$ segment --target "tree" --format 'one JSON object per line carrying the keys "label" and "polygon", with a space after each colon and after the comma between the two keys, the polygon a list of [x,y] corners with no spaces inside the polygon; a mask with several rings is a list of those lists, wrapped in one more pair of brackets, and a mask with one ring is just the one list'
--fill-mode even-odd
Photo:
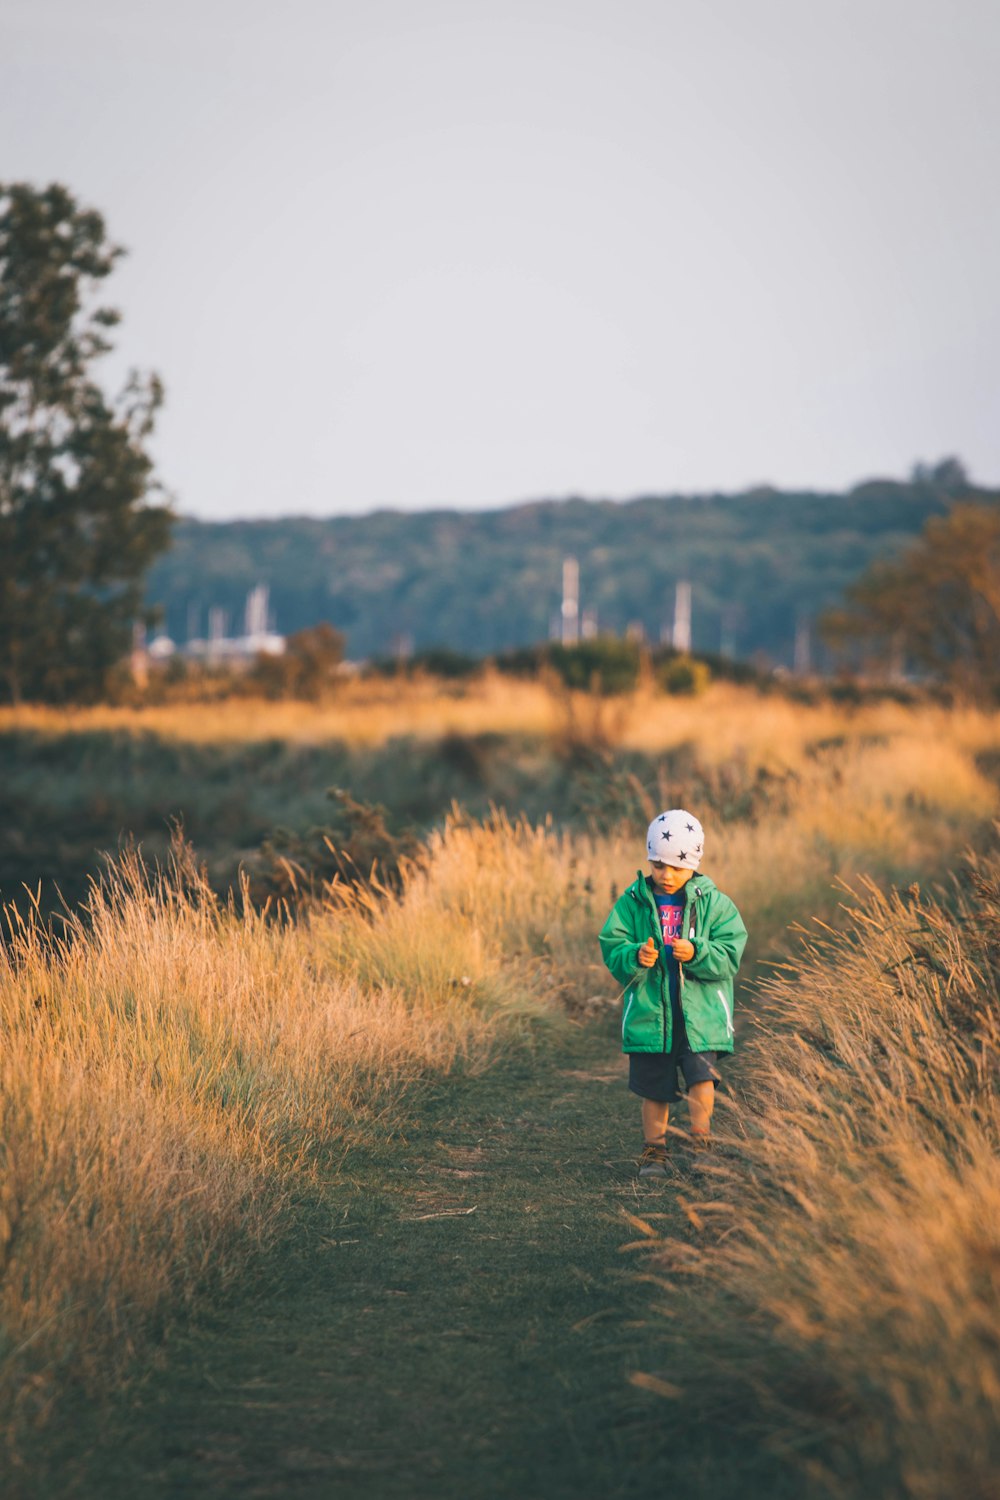
{"label": "tree", "polygon": [[944,516],[929,518],[919,539],[898,559],[874,565],[848,592],[848,609],[826,616],[824,633],[833,646],[859,642],[872,659],[900,667],[909,664],[979,700],[994,701],[1000,694],[1000,503],[959,502]]}
{"label": "tree", "polygon": [[167,505],[153,503],[159,489],[145,445],[163,394],[157,376],[131,373],[118,400],[110,402],[92,376],[93,363],[112,349],[107,334],[120,321],[117,311],[93,304],[97,288],[124,252],[108,242],[101,214],[79,207],[67,189],[57,184],[41,189],[17,182],[0,186],[0,680],[13,703],[27,697],[53,700],[98,696],[113,665],[127,650],[134,621],[142,616],[142,574],[167,541],[172,517]]}
{"label": "tree", "polygon": [[973,489],[968,473],[963,463],[957,457],[949,456],[932,465],[920,462],[914,465],[911,474],[911,480],[913,484],[932,488],[954,497],[966,495]]}

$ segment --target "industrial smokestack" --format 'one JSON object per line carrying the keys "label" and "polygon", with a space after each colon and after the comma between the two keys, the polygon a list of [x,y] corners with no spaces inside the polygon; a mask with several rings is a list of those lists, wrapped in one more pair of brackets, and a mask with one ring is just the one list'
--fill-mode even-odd
{"label": "industrial smokestack", "polygon": [[566,646],[577,645],[579,638],[579,569],[577,559],[568,557],[563,560],[562,581],[562,644]]}
{"label": "industrial smokestack", "polygon": [[672,637],[672,644],[675,650],[686,653],[691,650],[691,584],[686,581],[679,581],[676,586],[674,618]]}

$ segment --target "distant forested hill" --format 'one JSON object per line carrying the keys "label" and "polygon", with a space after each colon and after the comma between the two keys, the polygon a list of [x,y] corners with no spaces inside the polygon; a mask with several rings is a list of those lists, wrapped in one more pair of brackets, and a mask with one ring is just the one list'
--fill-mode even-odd
{"label": "distant forested hill", "polygon": [[672,619],[675,584],[685,578],[692,584],[692,631],[695,650],[727,650],[743,658],[762,652],[774,663],[790,663],[797,619],[814,619],[877,556],[892,555],[914,537],[931,514],[943,512],[968,486],[957,463],[944,463],[909,482],[873,480],[844,493],[791,493],[766,488],[733,495],[645,496],[626,502],[571,500],[528,503],[486,513],[382,511],[360,517],[178,524],[173,547],[151,571],[148,597],[163,607],[167,632],[178,642],[206,633],[208,609],[222,607],[231,631],[240,631],[248,589],[268,584],[274,626],[285,634],[326,619],[345,633],[352,658],[389,654],[401,637],[418,649],[440,645],[479,655],[546,639],[560,606],[562,560],[571,555],[579,561],[581,609],[595,611],[601,631],[620,633],[637,621],[654,642]]}

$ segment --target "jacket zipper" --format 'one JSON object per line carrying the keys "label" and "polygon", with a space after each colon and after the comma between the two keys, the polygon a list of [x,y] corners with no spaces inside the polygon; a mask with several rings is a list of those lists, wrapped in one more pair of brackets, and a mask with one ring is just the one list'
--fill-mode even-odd
{"label": "jacket zipper", "polygon": [[[690,914],[688,924],[688,940],[693,942],[696,932],[696,922],[697,900],[701,891],[696,887],[692,889],[690,900]],[[678,960],[678,965],[681,987],[683,986],[684,964]]]}
{"label": "jacket zipper", "polygon": [[667,1019],[669,1007],[669,974],[665,972],[661,995],[662,1028],[663,1040],[663,1052],[667,1053]]}
{"label": "jacket zipper", "polygon": [[[692,942],[695,936],[697,921],[696,923],[697,902],[700,892],[699,888],[692,887],[689,899],[689,919],[686,924],[688,928],[688,940]],[[678,959],[678,996],[680,1009],[683,1015],[683,993],[685,981],[685,964]]]}

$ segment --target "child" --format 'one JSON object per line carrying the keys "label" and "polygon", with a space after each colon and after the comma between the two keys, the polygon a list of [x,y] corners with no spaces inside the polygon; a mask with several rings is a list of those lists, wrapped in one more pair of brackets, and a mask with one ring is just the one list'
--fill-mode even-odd
{"label": "child", "polygon": [[733,1051],[733,983],[748,935],[736,906],[708,877],[697,873],[704,850],[703,828],[697,818],[682,809],[672,809],[653,819],[646,838],[651,875],[638,871],[636,881],[619,897],[598,938],[606,966],[623,989],[622,1050],[630,1056],[629,1089],[641,1097],[644,1148],[638,1176],[668,1176],[667,1133],[670,1105],[678,1100],[678,1066],[684,1075],[689,1107],[691,1146],[707,1148],[716,1084],[722,1081],[715,1065],[719,1054]]}

